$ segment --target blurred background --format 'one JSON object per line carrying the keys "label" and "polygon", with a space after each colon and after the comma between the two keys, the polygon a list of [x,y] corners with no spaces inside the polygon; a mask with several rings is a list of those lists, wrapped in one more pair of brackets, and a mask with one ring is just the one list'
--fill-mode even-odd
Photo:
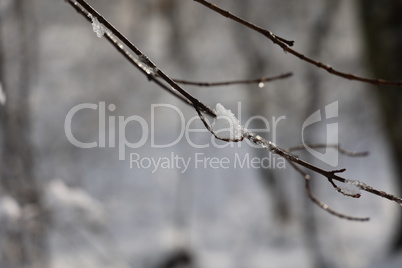
{"label": "blurred background", "polygon": [[[341,196],[321,177],[312,175],[314,193],[334,209],[355,216],[372,218],[368,223],[352,222],[332,216],[311,203],[305,194],[303,178],[289,166],[283,169],[272,163],[272,168],[234,167],[226,168],[194,167],[195,156],[225,158],[233,162],[236,156],[280,161],[264,150],[251,148],[245,142],[224,148],[212,145],[210,133],[190,133],[191,141],[210,146],[198,150],[185,139],[169,148],[154,148],[151,143],[151,133],[156,144],[168,144],[179,136],[182,123],[176,112],[163,108],[152,111],[152,104],[174,104],[185,116],[186,124],[196,115],[194,110],[151,83],[104,40],[96,37],[90,24],[64,1],[30,0],[0,0],[0,160],[0,267],[103,267],[180,268],[353,267],[402,267],[401,207],[365,192],[359,200]],[[345,177],[362,181],[378,189],[401,196],[402,150],[401,89],[373,86],[338,78],[298,60],[256,33],[209,10],[194,1],[164,0],[90,0],[91,4],[171,77],[199,81],[217,81],[251,79],[293,72],[290,79],[257,85],[241,85],[216,88],[184,87],[211,108],[220,103],[233,111],[243,124],[252,116],[262,116],[270,122],[270,130],[260,134],[284,148],[302,144],[302,124],[309,115],[338,100],[339,114],[335,121],[339,126],[339,142],[344,148],[354,151],[370,151],[370,156],[362,158],[339,157],[339,168],[346,168]],[[402,67],[402,2],[397,0],[378,1],[316,0],[293,1],[264,0],[242,1],[215,1],[220,6],[295,43],[296,50],[343,71],[365,76],[400,80]],[[78,112],[72,119],[72,134],[82,142],[98,141],[104,135],[118,144],[118,117],[141,116],[151,128],[144,146],[126,149],[126,160],[119,160],[119,150],[106,142],[105,148],[81,149],[70,143],[66,136],[64,124],[68,111],[82,103],[96,104],[98,109]],[[152,169],[130,166],[130,153],[147,159],[176,156],[192,161],[187,170],[176,167]],[[305,131],[307,142],[326,142],[326,122],[320,122]],[[130,142],[139,142],[144,129],[137,122],[126,125],[125,134]],[[106,119],[115,118],[115,127],[108,122],[105,129],[99,129],[99,110],[102,102],[115,105],[115,110],[106,108]],[[331,167],[307,154],[300,152],[302,158],[326,169]],[[252,128],[264,128],[263,120],[253,120]],[[191,128],[202,128],[200,121],[195,119]]]}

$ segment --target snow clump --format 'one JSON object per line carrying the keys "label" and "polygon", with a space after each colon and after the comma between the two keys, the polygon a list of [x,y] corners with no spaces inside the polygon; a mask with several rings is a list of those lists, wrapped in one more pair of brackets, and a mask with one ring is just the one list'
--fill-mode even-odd
{"label": "snow clump", "polygon": [[215,109],[216,114],[216,118],[212,124],[212,128],[216,135],[223,139],[238,140],[243,137],[243,127],[241,126],[239,121],[231,111],[225,108],[222,104],[218,103]]}
{"label": "snow clump", "polygon": [[98,38],[100,38],[104,35],[107,30],[107,29],[103,24],[99,22],[97,18],[90,14],[87,16],[92,20],[92,24],[93,30],[96,34]]}

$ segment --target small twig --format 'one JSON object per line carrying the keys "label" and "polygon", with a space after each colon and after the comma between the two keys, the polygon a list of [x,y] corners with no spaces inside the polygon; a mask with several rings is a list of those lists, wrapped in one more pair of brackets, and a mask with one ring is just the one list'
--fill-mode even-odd
{"label": "small twig", "polygon": [[230,85],[239,84],[253,84],[258,83],[271,82],[276,80],[285,79],[290,77],[294,74],[290,73],[287,73],[272,77],[258,78],[260,79],[244,80],[225,81],[217,82],[197,82],[185,80],[175,79],[173,79],[176,83],[186,85],[190,85],[202,87],[226,86]]}
{"label": "small twig", "polygon": [[311,192],[310,185],[310,180],[305,180],[305,185],[307,193],[310,199],[316,204],[323,209],[329,213],[338,217],[341,218],[353,221],[362,221],[362,222],[371,220],[367,217],[364,218],[349,216],[338,212],[332,209],[326,204],[321,201]]}
{"label": "small twig", "polygon": [[[344,149],[339,145],[335,144],[307,144],[308,147],[316,149],[319,148],[331,148],[335,149],[340,153],[347,156],[352,157],[363,157],[368,155],[370,153],[366,151],[361,152],[351,151]],[[306,146],[304,145],[301,145],[292,147],[286,149],[287,152],[291,152],[303,150],[306,150]]]}
{"label": "small twig", "polygon": [[279,46],[286,52],[293,55],[302,60],[316,66],[317,67],[323,69],[332,74],[346,79],[353,80],[376,85],[382,85],[402,87],[402,81],[392,81],[381,79],[372,79],[359,76],[352,74],[346,73],[335,69],[328,65],[308,57],[299,52],[289,47],[293,45],[294,41],[289,41],[278,36],[267,30],[249,22],[209,2],[204,0],[194,0],[221,15],[239,23],[265,36],[269,39],[275,44]]}
{"label": "small twig", "polygon": [[288,161],[291,166],[299,173],[304,177],[305,181],[305,186],[306,192],[308,196],[313,202],[314,203],[327,212],[331,214],[340,218],[349,220],[354,221],[367,221],[370,219],[368,218],[364,218],[349,216],[338,212],[332,209],[326,204],[322,202],[319,198],[314,195],[311,190],[310,181],[311,177],[306,173],[299,167],[297,166],[292,162]]}

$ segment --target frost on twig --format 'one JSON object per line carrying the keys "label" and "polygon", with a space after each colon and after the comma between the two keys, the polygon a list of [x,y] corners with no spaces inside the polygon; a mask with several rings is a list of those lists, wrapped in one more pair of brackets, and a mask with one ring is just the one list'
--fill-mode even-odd
{"label": "frost on twig", "polygon": [[107,32],[107,28],[101,23],[100,23],[96,17],[92,16],[93,15],[89,13],[88,16],[92,21],[92,24],[93,30],[96,34],[98,38],[100,38]]}
{"label": "frost on twig", "polygon": [[216,139],[228,142],[239,142],[243,140],[247,135],[247,130],[241,126],[239,121],[230,110],[226,109],[222,104],[218,103],[214,111],[214,120],[212,125],[207,121],[203,113],[200,109],[200,107],[193,105],[199,117],[204,125]]}
{"label": "frost on twig", "polygon": [[342,185],[338,186],[335,187],[337,191],[345,195],[346,196],[354,197],[355,198],[359,198],[361,195],[361,182],[354,180],[346,180]]}

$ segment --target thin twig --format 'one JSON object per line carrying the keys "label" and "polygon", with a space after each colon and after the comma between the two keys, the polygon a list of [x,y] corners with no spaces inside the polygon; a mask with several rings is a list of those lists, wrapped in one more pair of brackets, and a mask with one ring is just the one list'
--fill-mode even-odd
{"label": "thin twig", "polygon": [[344,219],[354,221],[362,221],[362,222],[371,220],[368,217],[364,218],[349,216],[338,212],[332,209],[326,204],[321,201],[311,192],[310,185],[310,180],[305,180],[305,185],[307,193],[309,197],[313,202],[326,211],[331,214]]}
{"label": "thin twig", "polygon": [[327,204],[323,203],[320,199],[313,194],[311,190],[310,181],[311,177],[306,173],[299,167],[297,166],[292,162],[288,161],[289,164],[299,173],[304,177],[305,181],[305,186],[306,192],[308,196],[313,202],[314,203],[327,212],[340,218],[349,220],[354,221],[367,221],[370,219],[368,218],[364,218],[349,216],[342,213],[340,213],[330,208]]}
{"label": "thin twig", "polygon": [[402,87],[402,81],[392,81],[381,79],[373,79],[367,78],[344,72],[337,70],[328,65],[321,62],[308,57],[299,52],[289,47],[293,45],[294,41],[289,41],[282,38],[265,29],[260,27],[245,20],[207,1],[203,0],[194,0],[221,15],[239,23],[265,36],[269,39],[275,44],[279,46],[286,52],[293,55],[302,60],[316,66],[317,67],[323,69],[332,74],[346,79],[353,80],[376,85],[382,85]]}
{"label": "thin twig", "polygon": [[226,86],[230,85],[239,84],[253,84],[257,83],[271,82],[276,80],[285,79],[290,77],[294,74],[290,73],[287,73],[272,77],[266,77],[257,79],[247,80],[222,81],[220,82],[197,82],[185,80],[175,79],[173,79],[176,83],[186,85],[190,85],[202,87]]}
{"label": "thin twig", "polygon": [[344,149],[339,145],[335,144],[309,144],[305,145],[301,145],[288,148],[284,151],[291,152],[303,150],[306,150],[306,146],[316,149],[319,148],[331,148],[335,149],[340,153],[347,156],[352,157],[363,157],[368,155],[370,153],[366,151],[361,152],[351,151]]}

